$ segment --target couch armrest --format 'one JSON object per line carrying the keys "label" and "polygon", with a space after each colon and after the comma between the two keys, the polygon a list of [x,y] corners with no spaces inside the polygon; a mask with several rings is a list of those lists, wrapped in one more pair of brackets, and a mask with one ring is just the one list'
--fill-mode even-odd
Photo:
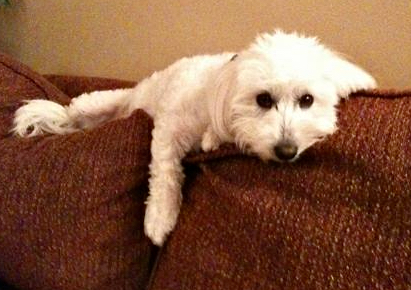
{"label": "couch armrest", "polygon": [[[150,160],[150,150],[152,119],[142,111],[137,111],[129,118],[111,122],[93,130],[62,136],[44,136],[22,139],[9,135],[15,110],[20,106],[23,100],[46,98],[66,105],[71,99],[45,78],[8,56],[0,53],[0,280],[15,288],[36,290],[51,289],[73,290],[78,289],[118,289],[119,284],[126,289],[145,290],[155,249],[143,233],[144,203],[147,193],[148,164]],[[81,77],[49,77],[57,86],[74,95],[90,90],[123,87],[133,83],[103,79],[89,79]]]}

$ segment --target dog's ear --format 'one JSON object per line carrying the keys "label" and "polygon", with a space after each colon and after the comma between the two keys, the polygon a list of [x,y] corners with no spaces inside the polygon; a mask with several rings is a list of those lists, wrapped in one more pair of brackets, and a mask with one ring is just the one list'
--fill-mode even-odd
{"label": "dog's ear", "polygon": [[362,90],[367,90],[376,88],[377,84],[375,79],[368,73],[360,67],[337,55],[334,55],[327,63],[325,77],[327,79],[333,83],[336,89],[338,96],[344,98],[348,97],[351,93]]}
{"label": "dog's ear", "polygon": [[236,85],[235,85],[237,73],[237,65],[235,61],[232,61],[238,56],[235,56],[227,63],[223,67],[216,75],[208,87],[208,108],[213,129],[217,136],[224,142],[230,141],[231,137],[230,130],[230,112],[229,105],[233,96]]}

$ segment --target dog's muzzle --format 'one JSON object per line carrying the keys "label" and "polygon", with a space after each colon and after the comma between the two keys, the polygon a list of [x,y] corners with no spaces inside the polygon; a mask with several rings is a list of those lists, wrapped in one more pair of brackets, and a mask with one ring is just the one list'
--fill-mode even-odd
{"label": "dog's muzzle", "polygon": [[274,152],[277,158],[282,161],[289,161],[293,159],[297,154],[298,150],[298,148],[294,142],[290,141],[286,140],[288,141],[282,141],[277,144],[274,148]]}

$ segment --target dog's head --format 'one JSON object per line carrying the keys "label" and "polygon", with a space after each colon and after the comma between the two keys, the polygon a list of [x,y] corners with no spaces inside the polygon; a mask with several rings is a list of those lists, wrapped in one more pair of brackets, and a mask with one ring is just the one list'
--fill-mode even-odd
{"label": "dog's head", "polygon": [[337,116],[335,108],[341,98],[345,98],[354,91],[375,88],[376,82],[368,73],[322,45],[316,39],[277,31],[273,34],[263,34],[246,50],[241,52],[224,66],[216,79],[213,91],[212,120],[214,129],[223,140],[234,140],[243,150],[259,155],[263,160],[292,161],[298,158],[299,154],[313,144],[336,131]]}

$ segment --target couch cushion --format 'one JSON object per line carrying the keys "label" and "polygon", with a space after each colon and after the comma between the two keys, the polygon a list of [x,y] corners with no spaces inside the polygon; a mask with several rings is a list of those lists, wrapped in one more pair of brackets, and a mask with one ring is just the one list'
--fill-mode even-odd
{"label": "couch cushion", "polygon": [[225,152],[192,156],[186,159],[187,164],[200,164],[201,171],[191,176],[190,182],[186,183],[184,205],[177,228],[164,248],[150,290],[182,289],[266,289],[409,289],[411,281],[411,92],[372,92],[367,94],[359,94],[340,106],[340,129],[335,135],[309,149],[297,162],[290,164],[264,163],[255,158],[242,156],[233,148],[224,148]]}
{"label": "couch cushion", "polygon": [[144,289],[150,270],[150,265],[154,249],[143,233],[144,202],[147,191],[147,172],[150,159],[151,120],[143,111],[137,111],[129,119],[112,122],[95,130],[63,136],[50,136],[21,139],[7,135],[11,122],[12,115],[22,99],[45,98],[67,103],[69,98],[44,78],[5,55],[0,55],[0,129],[2,136],[0,140],[0,279],[19,289]]}

